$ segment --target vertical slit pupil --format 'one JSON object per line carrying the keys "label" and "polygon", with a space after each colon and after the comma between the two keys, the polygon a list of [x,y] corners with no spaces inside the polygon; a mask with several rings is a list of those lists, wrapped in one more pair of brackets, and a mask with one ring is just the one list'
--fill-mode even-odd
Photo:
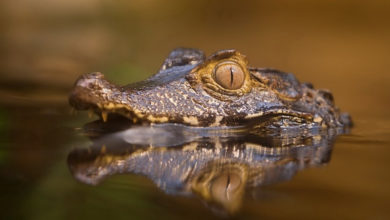
{"label": "vertical slit pupil", "polygon": [[232,67],[230,67],[230,71],[231,79],[230,86],[232,86],[233,85],[233,81],[234,75]]}
{"label": "vertical slit pupil", "polygon": [[225,194],[226,192],[226,196],[229,200],[229,194],[228,194],[230,183],[230,174],[228,174],[227,179],[226,189]]}

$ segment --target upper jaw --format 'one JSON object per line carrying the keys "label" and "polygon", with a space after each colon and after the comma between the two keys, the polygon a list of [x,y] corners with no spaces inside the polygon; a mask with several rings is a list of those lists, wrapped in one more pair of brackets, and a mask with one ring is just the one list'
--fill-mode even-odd
{"label": "upper jaw", "polygon": [[69,97],[69,104],[77,110],[86,110],[91,108],[95,106],[100,100],[99,94],[95,94],[94,91],[101,83],[100,83],[103,78],[104,78],[103,74],[99,73],[88,73],[90,74],[85,74],[79,77],[76,81]]}
{"label": "upper jaw", "polygon": [[92,110],[93,112],[101,114],[103,119],[106,119],[108,112],[113,112],[120,107],[120,101],[118,102],[119,98],[121,94],[120,88],[111,83],[104,79],[104,75],[99,72],[95,72],[82,75],[78,79],[75,83],[71,93],[69,97],[69,104],[77,110]]}

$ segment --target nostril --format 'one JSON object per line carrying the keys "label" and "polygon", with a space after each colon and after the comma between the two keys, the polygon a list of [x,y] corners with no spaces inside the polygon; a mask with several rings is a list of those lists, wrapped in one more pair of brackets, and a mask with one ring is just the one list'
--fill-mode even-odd
{"label": "nostril", "polygon": [[333,96],[331,92],[327,90],[318,90],[318,93],[326,100],[328,104],[333,105],[334,105],[334,100]]}
{"label": "nostril", "polygon": [[89,78],[92,79],[103,79],[104,77],[104,75],[100,72],[91,72],[93,73],[85,74],[84,76]]}
{"label": "nostril", "polygon": [[90,73],[82,75],[76,82],[75,85],[76,86],[87,88],[91,88],[91,86],[94,86],[98,84],[104,77],[104,76],[102,73],[98,72],[92,72],[94,73]]}

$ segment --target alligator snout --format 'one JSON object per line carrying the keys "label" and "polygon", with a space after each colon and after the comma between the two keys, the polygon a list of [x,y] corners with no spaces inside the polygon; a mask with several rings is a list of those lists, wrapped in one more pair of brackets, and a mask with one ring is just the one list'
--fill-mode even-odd
{"label": "alligator snout", "polygon": [[117,88],[105,79],[104,80],[104,75],[98,71],[93,73],[85,74],[79,77],[79,79],[75,82],[74,87],[70,95],[69,100],[70,105],[79,110],[83,110],[90,109],[96,107],[97,103],[101,103],[105,101],[109,102],[110,94],[114,93],[114,88]]}

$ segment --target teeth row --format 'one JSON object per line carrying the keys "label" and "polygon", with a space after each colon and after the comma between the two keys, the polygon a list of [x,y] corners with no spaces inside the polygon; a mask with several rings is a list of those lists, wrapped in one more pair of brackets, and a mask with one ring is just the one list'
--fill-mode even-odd
{"label": "teeth row", "polygon": [[[108,117],[108,113],[106,111],[102,111],[101,114],[102,119],[105,123],[107,121]],[[88,112],[88,117],[91,118],[93,117],[94,113],[95,113],[93,109],[89,109]]]}
{"label": "teeth row", "polygon": [[[101,117],[103,121],[103,122],[107,122],[108,118],[108,111],[103,111],[105,110],[100,109],[101,113]],[[135,123],[136,123],[140,120],[136,117],[134,117],[129,114],[126,115],[127,118],[132,120],[134,124]],[[88,116],[89,118],[93,118],[93,117],[96,112],[96,111],[92,108],[88,110]],[[70,110],[70,114],[73,115],[77,115],[78,112],[80,112],[76,109],[72,107]]]}
{"label": "teeth row", "polygon": [[[106,111],[102,111],[101,114],[102,120],[105,122],[107,122],[108,117],[108,113]],[[73,115],[77,115],[78,111],[78,110],[72,107],[70,110],[70,114]],[[93,109],[89,109],[88,112],[88,117],[91,118],[93,117],[94,113],[95,113]],[[133,120],[134,122],[134,119]]]}

